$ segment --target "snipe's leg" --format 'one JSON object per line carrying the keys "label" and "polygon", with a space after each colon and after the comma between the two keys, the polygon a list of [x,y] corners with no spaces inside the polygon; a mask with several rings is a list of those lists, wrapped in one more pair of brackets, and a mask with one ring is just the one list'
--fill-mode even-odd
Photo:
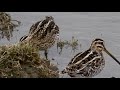
{"label": "snipe's leg", "polygon": [[62,52],[62,48],[60,46],[60,50],[59,54],[63,53]]}
{"label": "snipe's leg", "polygon": [[45,50],[44,54],[45,54],[46,59],[48,59],[48,50]]}

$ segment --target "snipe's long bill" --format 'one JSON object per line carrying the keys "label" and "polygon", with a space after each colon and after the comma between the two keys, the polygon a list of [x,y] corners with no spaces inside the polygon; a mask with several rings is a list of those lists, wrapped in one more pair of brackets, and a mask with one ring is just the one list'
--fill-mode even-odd
{"label": "snipe's long bill", "polygon": [[108,51],[105,47],[104,51],[110,56],[120,65],[120,62]]}

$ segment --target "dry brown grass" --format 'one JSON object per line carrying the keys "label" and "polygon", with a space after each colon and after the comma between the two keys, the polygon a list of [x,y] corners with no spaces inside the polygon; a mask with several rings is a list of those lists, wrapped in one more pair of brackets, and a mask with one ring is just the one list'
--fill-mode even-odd
{"label": "dry brown grass", "polygon": [[6,40],[10,40],[10,37],[12,37],[12,33],[16,27],[20,26],[21,22],[16,20],[12,20],[11,16],[8,14],[4,12],[0,12],[0,39],[4,38],[5,37],[8,39]]}
{"label": "dry brown grass", "polygon": [[54,78],[59,77],[57,69],[56,70],[52,70],[58,67],[54,66],[56,65],[51,64],[49,60],[46,60],[42,58],[40,58],[40,55],[37,49],[33,48],[28,42],[27,44],[19,43],[19,44],[8,46],[0,46],[0,77],[3,78]]}

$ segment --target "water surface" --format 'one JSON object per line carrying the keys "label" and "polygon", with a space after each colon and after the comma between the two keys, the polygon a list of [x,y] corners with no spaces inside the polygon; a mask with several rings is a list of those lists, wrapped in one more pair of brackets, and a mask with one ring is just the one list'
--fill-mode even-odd
{"label": "water surface", "polygon": [[[17,43],[22,36],[28,33],[30,28],[32,24],[44,18],[46,17],[44,16],[53,16],[55,20],[55,23],[59,26],[60,30],[60,38],[64,40],[70,40],[73,35],[74,37],[78,39],[80,44],[82,44],[82,47],[77,50],[76,52],[72,52],[71,49],[72,48],[64,49],[61,55],[60,56],[57,52],[56,46],[52,47],[49,51],[49,55],[48,53],[50,59],[54,58],[55,60],[52,62],[57,63],[58,63],[58,68],[59,66],[60,71],[64,69],[74,55],[75,55],[79,52],[83,52],[88,49],[93,39],[97,38],[101,38],[105,41],[105,45],[108,50],[120,61],[120,12],[8,12],[12,17],[13,19],[21,21],[22,25],[16,29],[20,30],[19,31],[15,31],[13,32],[13,36],[9,42],[7,39],[4,39],[0,40],[0,45],[8,44],[13,43]],[[104,56],[106,64],[104,70],[98,75],[93,78],[109,78],[113,76],[119,78],[120,78],[120,66],[110,57],[105,53],[104,52]],[[69,79],[69,76],[65,75],[62,77],[68,77]]]}

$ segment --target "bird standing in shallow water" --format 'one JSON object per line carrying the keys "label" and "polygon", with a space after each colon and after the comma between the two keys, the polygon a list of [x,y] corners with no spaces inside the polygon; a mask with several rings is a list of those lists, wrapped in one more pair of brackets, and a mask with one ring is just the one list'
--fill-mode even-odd
{"label": "bird standing in shallow water", "polygon": [[93,41],[89,49],[82,53],[79,53],[76,55],[72,59],[69,63],[67,67],[62,72],[62,74],[67,73],[68,73],[69,76],[73,77],[77,77],[77,76],[81,77],[85,77],[89,78],[97,75],[102,71],[105,65],[105,62],[102,51],[104,51],[110,56],[120,65],[120,62],[110,53],[109,52],[105,47],[104,42],[102,39],[96,38],[98,39],[93,40]]}
{"label": "bird standing in shallow water", "polygon": [[45,51],[44,55],[45,54],[47,60],[48,50],[49,48],[53,46],[55,42],[58,38],[59,34],[59,27],[55,24],[54,19],[52,16],[45,16],[47,17],[43,20],[37,22],[31,26],[30,30],[28,35],[23,36],[20,40],[20,42],[29,42],[33,44],[35,46],[41,50],[44,50]]}

